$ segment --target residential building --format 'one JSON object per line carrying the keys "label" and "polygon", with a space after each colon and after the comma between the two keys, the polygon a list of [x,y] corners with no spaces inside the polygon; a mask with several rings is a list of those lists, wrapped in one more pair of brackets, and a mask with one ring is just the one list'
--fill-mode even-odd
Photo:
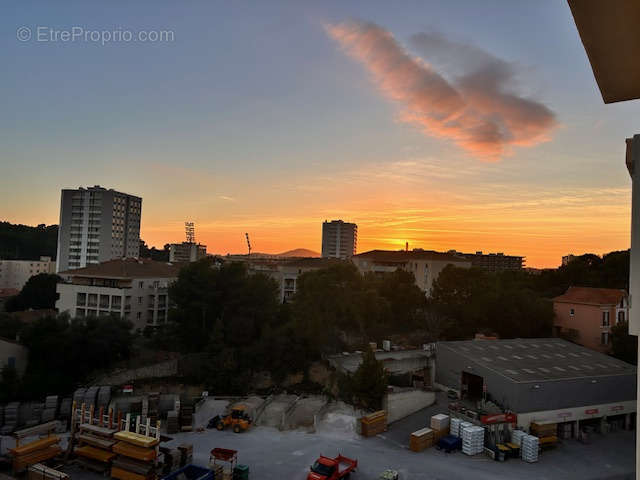
{"label": "residential building", "polygon": [[14,367],[20,377],[25,372],[28,360],[28,349],[17,342],[12,340],[0,337],[0,372],[5,366]]}
{"label": "residential building", "polygon": [[169,306],[168,287],[177,277],[182,264],[128,258],[108,261],[78,269],[58,273],[64,280],[56,286],[59,298],[56,304],[56,310],[61,313],[66,312],[73,318],[114,315],[130,320],[136,329],[142,329],[148,326],[158,326],[166,323]]}
{"label": "residential building", "polygon": [[287,258],[268,257],[256,258],[249,258],[244,256],[227,257],[233,261],[241,261],[246,262],[250,273],[261,273],[266,275],[275,280],[279,288],[280,302],[287,303],[293,296],[297,290],[299,276],[306,272],[313,271],[336,264],[345,262],[339,259],[327,258],[297,258],[293,257]]}
{"label": "residential building", "polygon": [[0,260],[0,288],[8,288],[20,290],[32,276],[44,273],[55,273],[56,262],[52,261],[50,257],[43,256],[38,260]]}
{"label": "residential building", "polygon": [[180,243],[170,244],[169,255],[169,262],[193,262],[201,259],[207,257],[206,245],[203,245],[190,242],[184,242]]}
{"label": "residential building", "polygon": [[58,237],[57,263],[56,272],[84,267],[117,258],[135,258],[139,257],[141,209],[142,198],[97,186],[85,188],[71,189],[63,189],[61,195],[60,221]]}
{"label": "residential building", "polygon": [[486,254],[481,251],[471,254],[457,252],[454,250],[449,253],[455,253],[471,261],[472,267],[479,268],[487,271],[494,272],[509,270],[522,270],[524,263],[524,257],[522,256],[505,255],[504,253],[490,253]]}
{"label": "residential building", "polygon": [[564,294],[553,299],[555,317],[554,318],[554,334],[572,341],[591,349],[606,353],[610,352],[611,344],[611,327],[620,321],[627,321],[629,314],[628,296],[626,290],[600,288],[578,287],[571,286]]}
{"label": "residential building", "polygon": [[448,264],[461,268],[471,268],[472,261],[455,253],[444,253],[419,249],[394,251],[382,250],[374,250],[356,255],[351,259],[362,273],[372,272],[377,273],[393,272],[398,269],[402,269],[412,273],[415,278],[416,285],[429,296],[434,282],[438,277],[440,273]]}
{"label": "residential building", "polygon": [[437,343],[436,382],[449,388],[459,391],[464,402],[483,405],[484,400],[489,399],[505,411],[514,413],[517,417],[516,423],[520,428],[528,429],[531,422],[544,423],[567,423],[574,435],[579,431],[581,422],[592,424],[602,421],[618,424],[630,429],[636,410],[636,367],[609,356],[557,338],[451,341]]}
{"label": "residential building", "polygon": [[335,258],[346,259],[351,257],[356,254],[357,244],[357,225],[353,223],[347,223],[341,220],[332,220],[331,222],[325,221],[322,227],[322,249],[321,254],[323,258]]}

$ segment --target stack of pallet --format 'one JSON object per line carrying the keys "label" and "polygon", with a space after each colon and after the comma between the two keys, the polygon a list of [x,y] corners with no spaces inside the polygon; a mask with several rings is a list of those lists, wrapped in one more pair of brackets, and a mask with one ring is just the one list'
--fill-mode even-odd
{"label": "stack of pallet", "polygon": [[387,414],[385,410],[381,410],[362,417],[361,420],[361,434],[366,437],[371,437],[387,431]]}
{"label": "stack of pallet", "polygon": [[112,451],[112,447],[116,443],[113,437],[118,430],[88,423],[81,423],[79,427],[79,432],[76,437],[80,446],[74,450],[78,457],[78,463],[85,468],[101,473],[109,472],[111,464],[116,455]]}
{"label": "stack of pallet", "polygon": [[58,396],[54,395],[52,396],[47,396],[45,400],[45,407],[41,414],[42,422],[46,422],[53,421],[57,417],[58,411]]}
{"label": "stack of pallet", "polygon": [[462,429],[462,452],[468,455],[475,455],[483,452],[484,448],[484,434],[485,432],[483,427],[475,426],[467,426]]}
{"label": "stack of pallet", "polygon": [[431,417],[431,421],[430,425],[434,432],[434,441],[436,442],[445,436],[449,434],[449,425],[450,419],[448,415],[442,414],[438,414]]}
{"label": "stack of pallet", "polygon": [[70,478],[66,473],[53,469],[41,464],[36,464],[29,467],[28,472],[27,480],[67,480]]}
{"label": "stack of pallet", "polygon": [[558,436],[563,439],[568,439],[572,438],[572,435],[573,427],[572,423],[566,422],[568,423],[564,423],[558,424]]}
{"label": "stack of pallet", "polygon": [[511,442],[519,446],[523,445],[522,444],[522,439],[526,434],[527,433],[521,430],[513,430],[511,433]]}
{"label": "stack of pallet", "polygon": [[529,463],[537,462],[539,454],[539,438],[535,436],[526,434],[522,437],[521,454],[521,459]]}
{"label": "stack of pallet", "polygon": [[180,464],[181,468],[193,462],[193,445],[184,443],[177,447],[181,454]]}
{"label": "stack of pallet", "polygon": [[114,439],[118,441],[113,448],[113,452],[119,455],[113,462],[111,472],[111,477],[123,480],[150,480],[156,478],[156,465],[158,438],[127,431],[121,431],[114,434]]}
{"label": "stack of pallet", "polygon": [[40,439],[8,450],[13,458],[13,472],[21,472],[30,466],[53,458],[61,453],[61,449],[59,445],[59,437],[56,435],[50,435]]}
{"label": "stack of pallet", "polygon": [[410,439],[409,445],[411,450],[415,452],[420,452],[424,450],[433,446],[434,442],[434,431],[430,428],[423,428],[423,429],[416,431],[411,434]]}
{"label": "stack of pallet", "polygon": [[539,438],[539,442],[541,446],[552,446],[556,444],[558,440],[557,434],[558,432],[558,427],[557,423],[543,424],[531,423],[530,430],[531,434]]}
{"label": "stack of pallet", "polygon": [[160,447],[159,450],[163,455],[163,474],[169,474],[181,468],[181,457],[182,455],[179,449],[177,449],[166,447]]}
{"label": "stack of pallet", "polygon": [[179,432],[178,413],[175,409],[167,413],[167,434],[174,434]]}
{"label": "stack of pallet", "polygon": [[180,423],[181,431],[185,432],[186,431],[191,431],[193,428],[193,415],[194,409],[193,405],[185,404],[182,401],[180,412]]}

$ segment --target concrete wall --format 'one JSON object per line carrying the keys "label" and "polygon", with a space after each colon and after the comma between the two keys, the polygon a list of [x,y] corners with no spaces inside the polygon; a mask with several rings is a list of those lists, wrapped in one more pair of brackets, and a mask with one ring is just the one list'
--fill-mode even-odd
{"label": "concrete wall", "polygon": [[0,338],[0,370],[11,363],[13,363],[19,375],[23,375],[27,365],[28,359],[28,349],[20,344]]}
{"label": "concrete wall", "polygon": [[12,288],[21,290],[30,277],[43,273],[55,273],[55,261],[51,261],[50,257],[41,257],[39,261],[31,260],[0,260],[0,288]]}
{"label": "concrete wall", "polygon": [[435,393],[411,389],[409,390],[399,391],[387,394],[384,399],[383,408],[387,411],[388,419],[388,423],[395,422],[431,405],[435,402]]}

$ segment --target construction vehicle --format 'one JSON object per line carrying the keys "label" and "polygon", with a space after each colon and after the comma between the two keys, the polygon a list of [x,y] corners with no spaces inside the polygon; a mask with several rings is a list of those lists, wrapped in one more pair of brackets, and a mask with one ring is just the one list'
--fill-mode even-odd
{"label": "construction vehicle", "polygon": [[337,480],[348,479],[353,471],[354,473],[357,466],[357,460],[351,459],[343,456],[339,454],[337,457],[333,458],[326,457],[321,455],[310,468],[310,471],[307,477],[307,480]]}
{"label": "construction vehicle", "polygon": [[229,414],[221,416],[217,416],[211,419],[208,425],[209,428],[215,428],[220,431],[221,431],[230,426],[235,433],[240,433],[250,428],[252,421],[248,414],[246,412],[246,408],[243,404],[234,406]]}

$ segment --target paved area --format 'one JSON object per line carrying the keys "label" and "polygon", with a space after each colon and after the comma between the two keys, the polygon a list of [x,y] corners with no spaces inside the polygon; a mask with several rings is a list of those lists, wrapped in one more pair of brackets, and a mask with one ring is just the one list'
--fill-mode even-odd
{"label": "paved area", "polygon": [[[207,466],[210,450],[215,447],[231,448],[239,450],[239,462],[249,465],[252,479],[267,480],[293,480],[306,478],[309,466],[319,454],[330,455],[343,454],[359,460],[359,469],[351,480],[377,480],[379,473],[388,468],[399,470],[402,480],[472,479],[485,480],[504,478],[523,480],[556,479],[614,480],[635,478],[635,444],[633,431],[620,431],[604,435],[594,435],[591,444],[585,445],[573,440],[564,441],[553,450],[544,452],[537,463],[529,464],[513,458],[501,464],[482,456],[469,457],[459,452],[447,455],[433,448],[420,453],[410,452],[407,447],[409,434],[426,424],[431,415],[446,410],[446,398],[440,397],[435,405],[391,425],[389,431],[377,437],[366,439],[355,434],[347,409],[343,414],[333,413],[335,417],[315,434],[299,431],[282,431],[269,427],[256,427],[245,433],[237,434],[230,431],[219,432],[214,430],[176,434],[170,446],[185,442],[194,444],[194,463]],[[72,479],[77,480],[97,480],[104,478],[88,472],[73,470]]]}

